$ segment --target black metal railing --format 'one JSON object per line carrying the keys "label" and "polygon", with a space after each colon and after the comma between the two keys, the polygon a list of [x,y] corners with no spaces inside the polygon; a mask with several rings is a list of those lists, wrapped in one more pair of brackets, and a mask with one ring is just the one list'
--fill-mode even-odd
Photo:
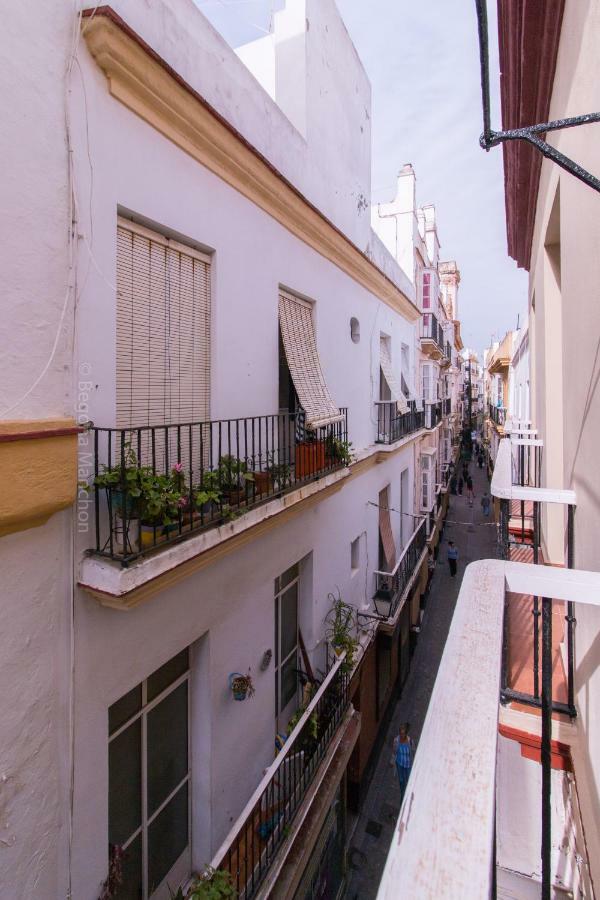
{"label": "black metal railing", "polygon": [[438,346],[443,353],[444,345],[444,334],[443,329],[434,313],[423,313],[421,325],[421,340],[433,340]]}
{"label": "black metal railing", "polygon": [[[541,501],[527,501],[527,509],[524,502],[501,499],[499,505],[499,531],[500,557],[506,559],[518,559],[524,548],[528,548],[530,556],[526,561],[542,565],[541,544]],[[511,608],[508,599],[505,606],[501,684],[503,702],[514,701],[541,708],[540,675],[540,618],[542,614],[539,597],[533,596],[531,600],[531,639],[532,643],[531,666],[531,690],[516,690],[509,682],[509,657],[511,652],[510,629]],[[553,699],[552,707],[554,711],[576,717],[574,694],[574,630],[575,620],[573,603],[567,603],[565,619],[567,660],[566,673],[566,695],[563,700]],[[574,568],[574,505],[567,504],[567,568]],[[524,611],[520,610],[511,614],[522,615]]]}
{"label": "black metal railing", "polygon": [[92,428],[94,444],[95,545],[90,551],[127,563],[154,549],[186,538],[195,533],[237,517],[259,504],[347,465],[351,459],[347,428],[347,409],[342,409],[343,419],[311,431],[305,428],[303,414],[284,413],[246,418],[128,429]]}
{"label": "black metal railing", "polygon": [[446,398],[442,401],[443,405],[443,416],[447,416],[451,415],[452,409],[452,403],[451,398]]}
{"label": "black metal railing", "polygon": [[414,401],[409,401],[409,413],[398,413],[397,402],[378,402],[377,407],[378,422],[377,427],[377,443],[383,443],[388,444],[393,443],[410,434],[424,427],[425,419],[425,410],[417,410]]}
{"label": "black metal railing", "polygon": [[541,487],[542,442],[517,440],[511,443],[512,457],[512,478],[513,484],[529,487]]}
{"label": "black metal railing", "polygon": [[496,406],[490,403],[489,406],[489,417],[496,425],[501,426],[505,426],[506,414],[506,408]]}
{"label": "black metal railing", "polygon": [[390,603],[388,617],[393,617],[416,568],[425,547],[427,537],[426,520],[422,519],[403,552],[393,572],[387,573],[380,571],[375,571],[375,596],[377,600],[377,606],[381,607],[381,603]]}
{"label": "black metal railing", "polygon": [[435,428],[442,420],[442,405],[443,401],[440,400],[435,402],[425,402],[425,427],[431,429]]}
{"label": "black metal railing", "polygon": [[332,670],[306,710],[304,722],[300,721],[285,743],[282,752],[256,793],[243,813],[233,835],[227,838],[225,849],[221,849],[213,862],[216,868],[228,871],[232,877],[236,895],[247,900],[255,897],[279,850],[289,833],[290,827],[349,705],[347,666],[342,662]]}
{"label": "black metal railing", "polygon": [[429,510],[426,516],[426,523],[427,537],[429,538],[433,533],[435,526],[437,511],[435,503],[431,510]]}

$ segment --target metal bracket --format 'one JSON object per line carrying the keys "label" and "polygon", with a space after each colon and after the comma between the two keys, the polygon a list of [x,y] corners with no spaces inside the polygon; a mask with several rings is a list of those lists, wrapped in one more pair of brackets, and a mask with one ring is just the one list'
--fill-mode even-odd
{"label": "metal bracket", "polygon": [[497,131],[491,129],[490,118],[489,46],[488,38],[487,0],[475,0],[477,13],[480,56],[481,82],[483,114],[483,132],[479,141],[481,148],[487,151],[499,144],[514,140],[523,140],[534,146],[545,156],[587,185],[600,192],[600,179],[550,145],[539,136],[551,131],[600,122],[600,112],[586,114],[514,129]]}

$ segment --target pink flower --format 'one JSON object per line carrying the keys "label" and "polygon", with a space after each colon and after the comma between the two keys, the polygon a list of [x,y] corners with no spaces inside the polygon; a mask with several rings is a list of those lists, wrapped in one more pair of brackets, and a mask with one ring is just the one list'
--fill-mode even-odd
{"label": "pink flower", "polygon": [[181,462],[177,462],[173,467],[173,472],[180,474],[183,472],[183,465]]}
{"label": "pink flower", "polygon": [[184,508],[188,505],[189,499],[188,497],[181,497],[178,501],[178,505],[180,508]]}

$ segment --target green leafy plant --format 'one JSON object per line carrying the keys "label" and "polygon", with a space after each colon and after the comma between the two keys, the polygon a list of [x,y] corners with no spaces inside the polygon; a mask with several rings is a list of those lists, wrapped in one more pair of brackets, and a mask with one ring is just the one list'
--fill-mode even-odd
{"label": "green leafy plant", "polygon": [[227,870],[217,869],[207,865],[194,880],[185,896],[181,888],[174,894],[169,888],[171,900],[233,900],[239,896],[234,885],[232,876]]}
{"label": "green leafy plant", "polygon": [[354,459],[353,444],[331,434],[326,439],[326,453],[329,458],[346,466],[350,465]]}
{"label": "green leafy plant", "polygon": [[208,503],[220,504],[221,498],[221,493],[218,472],[208,470],[203,474],[201,482],[194,490],[194,499],[197,506],[201,507]]}
{"label": "green leafy plant", "polygon": [[181,511],[189,509],[189,494],[185,482],[185,475],[182,463],[176,463],[169,474],[158,474],[149,466],[140,466],[135,453],[130,444],[125,444],[123,462],[111,468],[104,465],[102,472],[94,479],[94,484],[107,490],[113,504],[121,515],[125,514],[131,518],[140,518],[143,524],[155,526],[167,526],[177,521]]}
{"label": "green leafy plant", "polygon": [[202,874],[193,884],[187,896],[187,900],[226,900],[226,898],[235,898],[238,896],[233,881],[232,877],[228,871],[224,870],[216,870],[209,866],[207,866]]}
{"label": "green leafy plant", "polygon": [[284,490],[291,482],[291,469],[289,465],[285,463],[277,464],[273,462],[267,466],[266,470],[270,475],[277,490]]}
{"label": "green leafy plant", "polygon": [[231,455],[225,455],[220,457],[217,471],[219,483],[222,490],[226,492],[232,492],[240,489],[245,483],[254,481],[254,474],[248,471],[247,463]]}
{"label": "green leafy plant", "polygon": [[342,600],[339,590],[337,596],[332,593],[327,594],[332,606],[325,617],[325,636],[338,655],[345,651],[346,656],[342,665],[342,670],[349,673],[354,665],[355,654],[358,647],[358,642],[355,636],[357,628],[356,612],[354,608]]}

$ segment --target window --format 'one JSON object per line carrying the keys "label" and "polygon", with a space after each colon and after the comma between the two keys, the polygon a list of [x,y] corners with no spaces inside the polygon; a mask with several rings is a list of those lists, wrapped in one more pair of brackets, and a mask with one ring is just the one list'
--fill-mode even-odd
{"label": "window", "polygon": [[429,511],[433,504],[433,486],[435,474],[435,458],[433,454],[421,454],[421,506],[423,510]]}
{"label": "window", "polygon": [[275,710],[277,731],[283,730],[297,708],[298,678],[298,597],[300,570],[299,564],[295,564],[275,580]]}
{"label": "window", "polygon": [[191,868],[190,848],[189,654],[187,648],[109,707],[109,845],[124,847],[123,885],[115,896],[116,900],[153,897],[166,880],[174,887],[188,876]]}
{"label": "window", "polygon": [[431,274],[425,271],[423,274],[422,301],[422,306],[424,310],[427,309],[427,310],[431,309]]}
{"label": "window", "polygon": [[210,257],[119,217],[117,227],[116,389],[117,427],[122,428],[207,421],[210,416]]}
{"label": "window", "polygon": [[360,568],[360,536],[351,542],[351,574],[353,575],[357,574]]}
{"label": "window", "polygon": [[432,402],[436,400],[439,388],[437,380],[435,377],[435,369],[432,363],[426,363],[422,365],[421,373],[422,377],[422,396],[424,401]]}
{"label": "window", "polygon": [[306,426],[312,429],[342,420],[343,417],[333,401],[325,381],[318,354],[313,319],[312,304],[280,291],[279,300],[279,314],[280,332],[288,367],[299,402],[306,415]]}

